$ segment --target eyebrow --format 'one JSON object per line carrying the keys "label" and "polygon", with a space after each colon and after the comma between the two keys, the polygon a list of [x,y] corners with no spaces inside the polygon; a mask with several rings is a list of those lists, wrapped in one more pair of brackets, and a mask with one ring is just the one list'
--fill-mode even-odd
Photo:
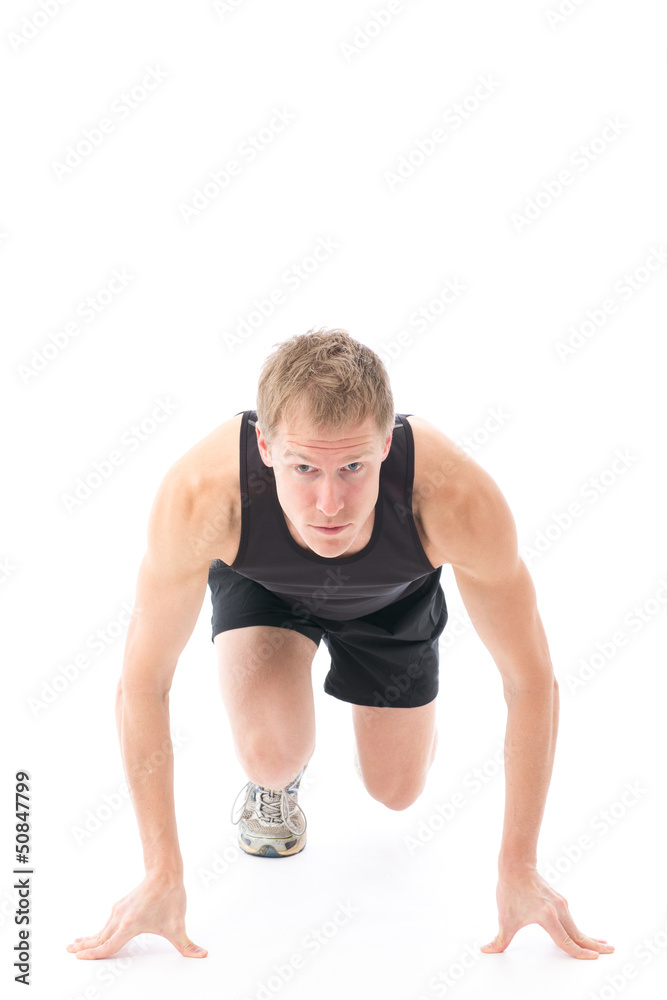
{"label": "eyebrow", "polygon": [[[362,458],[369,457],[375,454],[374,451],[367,451],[360,455],[350,456],[346,457],[342,464],[347,464],[353,461],[357,461]],[[306,456],[300,454],[290,449],[284,452],[283,457],[296,457],[301,459],[309,464],[315,464]]]}

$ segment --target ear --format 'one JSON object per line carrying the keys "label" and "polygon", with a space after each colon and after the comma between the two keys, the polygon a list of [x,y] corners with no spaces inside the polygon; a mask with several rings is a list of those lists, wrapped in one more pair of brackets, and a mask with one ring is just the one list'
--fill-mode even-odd
{"label": "ear", "polygon": [[261,432],[261,430],[258,424],[256,424],[257,443],[260,456],[265,465],[272,467],[273,463],[270,457],[268,445]]}
{"label": "ear", "polygon": [[385,443],[384,451],[381,457],[381,463],[386,458],[390,450],[392,440],[393,436],[393,427],[390,431]]}

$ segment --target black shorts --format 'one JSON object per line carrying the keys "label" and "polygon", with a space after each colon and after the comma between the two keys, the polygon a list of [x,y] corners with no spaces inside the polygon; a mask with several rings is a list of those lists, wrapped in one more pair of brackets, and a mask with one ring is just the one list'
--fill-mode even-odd
{"label": "black shorts", "polygon": [[331,656],[331,665],[323,684],[324,692],[345,702],[366,706],[391,707],[420,707],[435,699],[439,689],[439,657],[438,640],[446,624],[448,616],[444,593],[440,584],[441,566],[432,572],[422,586],[412,594],[366,616],[342,621],[327,619],[308,613],[300,603],[298,611],[260,584],[245,577],[217,558],[210,563],[208,582],[211,590],[212,610],[212,641],[219,632],[248,626],[265,625],[295,630],[311,639],[318,645],[323,637]]}

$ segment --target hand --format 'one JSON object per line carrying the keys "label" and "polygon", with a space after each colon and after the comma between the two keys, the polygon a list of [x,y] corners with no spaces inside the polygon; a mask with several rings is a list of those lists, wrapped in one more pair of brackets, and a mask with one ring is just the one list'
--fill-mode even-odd
{"label": "hand", "polygon": [[186,893],[182,881],[162,876],[147,875],[137,887],[113,906],[110,917],[103,929],[96,935],[76,939],[66,947],[80,959],[103,959],[115,954],[128,940],[143,932],[158,934],[169,940],[184,957],[204,958],[208,954],[207,950],[199,947],[190,940],[185,930]]}
{"label": "hand", "polygon": [[614,952],[614,946],[607,944],[606,940],[588,937],[578,930],[569,912],[568,904],[564,897],[551,888],[532,866],[526,866],[507,872],[500,872],[496,895],[499,915],[499,933],[493,941],[483,946],[481,950],[488,954],[504,952],[518,930],[531,923],[537,923],[545,929],[559,947],[574,958],[585,959],[597,959],[599,955]]}

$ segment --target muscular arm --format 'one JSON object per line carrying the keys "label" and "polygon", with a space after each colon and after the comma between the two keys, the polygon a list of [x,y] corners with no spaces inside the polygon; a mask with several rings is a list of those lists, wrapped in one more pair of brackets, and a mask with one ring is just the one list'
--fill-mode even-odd
{"label": "muscular arm", "polygon": [[452,565],[459,590],[474,627],[500,670],[508,712],[505,740],[505,767],[506,789],[504,824],[500,851],[497,896],[500,930],[495,939],[481,949],[488,953],[504,951],[519,928],[531,923],[539,923],[559,946],[574,958],[593,959],[615,949],[604,941],[583,935],[573,922],[566,900],[543,880],[536,870],[537,842],[552,772],[558,724],[558,688],[530,574],[519,554],[515,522],[508,505],[496,483],[476,462],[453,451],[451,443],[432,426],[425,431],[422,468],[437,481],[435,473],[442,471],[441,481],[426,512],[427,532],[443,561]]}
{"label": "muscular arm", "polygon": [[453,568],[458,588],[475,630],[492,656],[500,672],[508,711],[505,741],[505,765],[506,787],[504,826],[498,866],[505,869],[536,863],[537,841],[552,772],[558,724],[558,686],[553,670],[547,640],[537,606],[535,589],[529,573],[519,554],[514,520],[505,499],[491,477],[477,466],[469,472],[476,486],[466,503],[462,538]]}
{"label": "muscular arm", "polygon": [[506,786],[504,824],[499,859],[500,870],[536,864],[537,841],[552,773],[558,725],[558,685],[554,676],[546,639],[536,604],[535,591],[527,569],[520,558],[515,565],[509,564],[505,576],[497,581],[486,582],[456,567],[454,571],[461,596],[477,632],[494,659],[502,675],[504,695],[508,710],[504,752]]}
{"label": "muscular arm", "polygon": [[127,638],[122,674],[117,690],[116,715],[123,763],[141,838],[146,872],[160,872],[182,878],[183,867],[177,836],[173,782],[173,748],[170,734],[169,691],[178,659],[193,630],[205,595],[207,576],[202,568],[186,575],[173,574],[148,552],[142,561],[137,588],[137,596]]}
{"label": "muscular arm", "polygon": [[67,948],[81,958],[106,958],[118,951],[128,939],[142,932],[157,933],[169,939],[184,957],[205,957],[206,951],[197,947],[185,933],[186,898],[183,883],[183,865],[177,835],[173,780],[173,752],[169,723],[169,692],[178,659],[194,629],[206,592],[210,554],[207,545],[198,545],[197,490],[192,487],[178,462],[166,475],[158,491],[149,516],[147,548],[139,569],[135,602],[125,646],[121,678],[117,689],[116,717],[124,767],[141,838],[146,877],[136,889],[117,903],[107,924],[98,935],[78,939]]}

